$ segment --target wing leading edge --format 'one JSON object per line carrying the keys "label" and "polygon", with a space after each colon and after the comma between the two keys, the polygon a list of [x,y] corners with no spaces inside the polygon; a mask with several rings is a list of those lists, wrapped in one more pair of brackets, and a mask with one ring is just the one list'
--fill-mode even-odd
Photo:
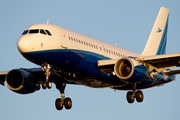
{"label": "wing leading edge", "polygon": [[4,86],[4,83],[6,75],[9,71],[3,71],[1,72],[0,73],[0,84]]}

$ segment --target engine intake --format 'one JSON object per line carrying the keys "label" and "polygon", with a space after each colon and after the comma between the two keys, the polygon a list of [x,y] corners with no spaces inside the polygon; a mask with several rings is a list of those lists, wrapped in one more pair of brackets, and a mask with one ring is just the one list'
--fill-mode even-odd
{"label": "engine intake", "polygon": [[144,67],[146,66],[144,66],[137,61],[133,59],[129,58],[122,58],[120,59],[116,62],[114,67],[114,71],[117,77],[121,79],[122,80],[124,80],[130,82],[138,82],[143,80],[148,76],[147,69]]}
{"label": "engine intake", "polygon": [[17,93],[24,94],[32,93],[36,91],[40,87],[33,75],[33,74],[30,73],[23,69],[16,69],[12,70],[9,72],[8,73],[6,76],[6,84],[9,89]]}

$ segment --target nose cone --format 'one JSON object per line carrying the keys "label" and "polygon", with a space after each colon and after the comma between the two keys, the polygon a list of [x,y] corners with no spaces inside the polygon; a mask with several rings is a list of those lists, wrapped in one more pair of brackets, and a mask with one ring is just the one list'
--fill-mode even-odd
{"label": "nose cone", "polygon": [[28,38],[30,37],[25,36],[21,36],[18,41],[17,47],[18,47],[19,52],[23,53],[32,51],[33,47],[33,39]]}

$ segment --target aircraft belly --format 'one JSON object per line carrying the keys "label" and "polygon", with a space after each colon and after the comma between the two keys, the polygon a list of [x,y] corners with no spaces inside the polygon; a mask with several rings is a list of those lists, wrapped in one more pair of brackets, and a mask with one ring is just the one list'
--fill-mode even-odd
{"label": "aircraft belly", "polygon": [[[104,73],[97,68],[97,61],[103,59],[102,56],[98,56],[97,54],[90,53],[83,51],[74,50],[68,49],[59,49],[57,50],[53,50],[41,51],[29,53],[24,53],[23,56],[32,62],[41,66],[42,64],[46,62],[51,65],[57,69],[57,67],[60,71],[62,69],[73,72],[74,73],[79,72],[82,74],[80,75],[86,74],[87,76],[91,76],[91,78],[85,78],[87,77],[81,78],[69,79],[69,81],[79,84],[87,86],[96,88],[111,87],[115,88],[119,90],[132,90],[132,86],[122,81],[115,76],[111,74],[108,74]],[[175,76],[170,76],[166,78],[162,77],[164,75],[157,74],[156,76],[157,80],[151,79],[146,79],[143,81],[139,83],[137,83],[137,89],[143,89],[161,85],[170,82],[175,79]]]}
{"label": "aircraft belly", "polygon": [[86,85],[86,86],[98,88],[114,86],[114,85],[119,86],[124,86],[126,83],[122,81],[115,76],[111,74],[108,74],[104,73],[97,68],[97,61],[103,59],[103,56],[101,55],[96,54],[84,51],[73,50],[69,49],[59,49],[57,50],[51,50],[34,52],[24,53],[23,55],[24,57],[32,62],[41,66],[45,62],[52,65],[55,69],[59,69],[59,70],[63,69],[64,70],[69,71],[76,74],[76,72],[80,72],[82,74],[80,75],[86,74],[87,76],[91,76],[91,78],[81,78],[79,79],[78,77],[74,79],[69,79],[69,81],[74,82],[78,84]]}
{"label": "aircraft belly", "polygon": [[76,70],[78,66],[79,63],[84,55],[81,54],[81,56],[69,50],[66,50],[61,49],[57,50],[53,50],[41,51],[25,53],[24,52],[23,56],[32,62],[41,66],[42,64],[46,62],[46,63],[50,64],[54,67],[58,67],[67,69],[71,69]]}
{"label": "aircraft belly", "polygon": [[[145,89],[157,86],[160,86],[173,81],[174,79],[175,81],[175,75],[171,75],[171,76],[166,77],[168,78],[162,78],[164,79],[161,78],[156,80],[150,79],[152,78],[148,79],[145,79],[145,80],[141,82],[136,84],[136,89],[138,90]],[[121,87],[117,87],[114,89],[121,90],[132,90],[132,85],[131,84],[127,84],[127,85]]]}

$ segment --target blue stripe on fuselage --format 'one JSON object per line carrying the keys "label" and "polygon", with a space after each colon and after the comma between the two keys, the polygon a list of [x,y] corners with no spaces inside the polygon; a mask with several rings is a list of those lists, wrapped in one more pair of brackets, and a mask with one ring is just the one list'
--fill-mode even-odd
{"label": "blue stripe on fuselage", "polygon": [[[97,60],[110,59],[110,58],[104,56],[99,54],[87,51],[72,49],[53,49],[55,50],[50,50],[38,51],[32,52],[22,53],[24,57],[31,61],[35,63],[35,64],[42,65],[42,61],[53,65],[54,66],[61,67],[65,65],[65,67],[71,66],[69,67],[74,68],[76,68],[81,60],[83,58],[87,55],[89,55],[97,59]],[[96,60],[95,62],[97,62]]]}
{"label": "blue stripe on fuselage", "polygon": [[106,79],[110,77],[111,75],[106,74],[100,71],[97,67],[97,61],[100,60],[106,59],[106,60],[111,58],[109,58],[99,54],[87,51],[71,49],[54,49],[56,50],[51,50],[39,51],[33,52],[23,53],[23,56],[32,62],[41,66],[42,64],[46,62],[49,64],[50,64],[55,67],[59,67],[59,68],[76,72],[79,71],[98,77],[103,77],[101,78]]}

